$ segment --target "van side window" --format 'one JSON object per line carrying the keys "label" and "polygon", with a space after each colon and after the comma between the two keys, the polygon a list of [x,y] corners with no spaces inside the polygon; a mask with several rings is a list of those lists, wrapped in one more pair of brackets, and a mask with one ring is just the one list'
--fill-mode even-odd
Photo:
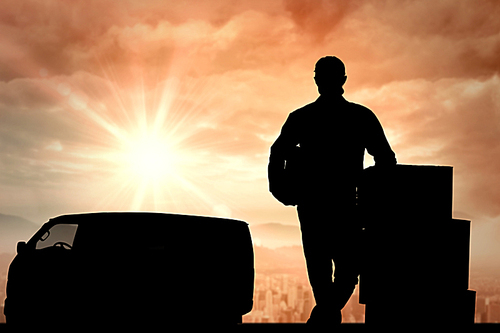
{"label": "van side window", "polygon": [[54,246],[54,244],[60,243],[62,242],[72,247],[75,236],[78,226],[77,224],[56,224],[44,234],[39,239],[36,244],[36,249],[41,249]]}

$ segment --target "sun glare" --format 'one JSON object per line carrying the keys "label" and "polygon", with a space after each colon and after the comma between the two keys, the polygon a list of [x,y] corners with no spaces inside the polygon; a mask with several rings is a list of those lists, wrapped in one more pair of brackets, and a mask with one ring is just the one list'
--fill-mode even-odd
{"label": "sun glare", "polygon": [[[204,130],[203,124],[208,120],[215,121],[214,114],[210,112],[204,112],[213,95],[213,88],[205,81],[179,80],[177,72],[182,72],[183,65],[172,66],[174,72],[169,72],[165,80],[156,82],[146,82],[139,66],[132,69],[134,80],[125,83],[116,76],[113,66],[104,61],[101,65],[103,71],[102,90],[97,93],[94,87],[57,85],[48,87],[51,93],[56,94],[73,109],[83,122],[88,122],[94,126],[85,126],[86,134],[102,143],[94,151],[88,150],[90,158],[102,161],[99,169],[104,177],[99,185],[102,195],[93,210],[164,211],[197,214],[215,214],[229,217],[233,211],[225,205],[227,198],[219,189],[207,185],[219,171],[214,169],[210,172],[206,172],[207,163],[206,158],[208,151],[220,143],[199,142],[199,132]],[[50,149],[60,149],[56,144]],[[85,146],[84,155],[88,152]]]}
{"label": "sun glare", "polygon": [[158,181],[163,180],[168,177],[174,177],[177,172],[176,167],[177,160],[176,155],[166,140],[158,136],[145,134],[128,142],[125,146],[124,152],[128,170],[132,177],[148,181]]}

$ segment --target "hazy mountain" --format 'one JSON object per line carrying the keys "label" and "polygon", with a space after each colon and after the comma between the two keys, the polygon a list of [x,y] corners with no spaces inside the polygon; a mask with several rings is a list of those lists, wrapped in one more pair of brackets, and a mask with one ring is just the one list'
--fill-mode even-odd
{"label": "hazy mountain", "polygon": [[295,246],[283,247],[272,249],[260,246],[254,246],[255,262],[255,267],[258,272],[277,270],[285,270],[302,271],[305,273],[306,268],[305,265],[305,260],[303,254],[302,246]]}
{"label": "hazy mountain", "polygon": [[263,224],[250,225],[251,234],[255,245],[273,249],[286,246],[301,246],[301,236],[299,227],[294,225],[286,225],[279,223],[267,223]]}
{"label": "hazy mountain", "polygon": [[30,221],[20,217],[8,215],[0,214],[0,253],[16,253],[16,245],[18,241],[23,240],[27,241],[40,227],[40,226]]}

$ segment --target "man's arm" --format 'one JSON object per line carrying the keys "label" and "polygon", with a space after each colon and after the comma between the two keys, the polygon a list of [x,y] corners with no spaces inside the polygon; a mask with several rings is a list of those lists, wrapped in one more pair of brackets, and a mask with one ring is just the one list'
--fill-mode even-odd
{"label": "man's arm", "polygon": [[279,136],[270,148],[270,155],[268,169],[269,191],[280,201],[286,205],[294,205],[295,203],[289,201],[287,197],[287,193],[283,193],[284,186],[283,182],[285,182],[284,175],[285,164],[292,151],[298,143],[295,133],[294,126],[294,118],[291,113],[282,128]]}
{"label": "man's arm", "polygon": [[368,134],[366,148],[369,154],[373,156],[375,162],[375,166],[391,166],[396,165],[397,162],[395,154],[391,148],[389,143],[386,137],[382,126],[380,122],[374,113],[370,111],[368,118],[368,125],[367,132]]}
{"label": "man's arm", "polygon": [[270,149],[270,155],[268,169],[269,176],[270,182],[274,175],[281,172],[285,167],[285,162],[288,155],[290,151],[297,143],[294,144],[293,125],[293,118],[290,114],[282,127],[281,133],[273,144]]}

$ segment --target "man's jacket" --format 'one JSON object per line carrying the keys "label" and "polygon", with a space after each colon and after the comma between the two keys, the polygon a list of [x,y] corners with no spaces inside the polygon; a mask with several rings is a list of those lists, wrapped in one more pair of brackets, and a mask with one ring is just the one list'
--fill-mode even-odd
{"label": "man's jacket", "polygon": [[321,96],[315,101],[290,113],[282,128],[280,135],[271,147],[268,171],[270,190],[277,199],[286,205],[295,205],[306,200],[315,200],[320,197],[330,196],[333,198],[341,196],[349,189],[355,188],[362,170],[365,150],[374,157],[376,166],[396,165],[396,158],[387,140],[382,127],[374,113],[364,106],[346,101],[342,95],[332,97]]}

